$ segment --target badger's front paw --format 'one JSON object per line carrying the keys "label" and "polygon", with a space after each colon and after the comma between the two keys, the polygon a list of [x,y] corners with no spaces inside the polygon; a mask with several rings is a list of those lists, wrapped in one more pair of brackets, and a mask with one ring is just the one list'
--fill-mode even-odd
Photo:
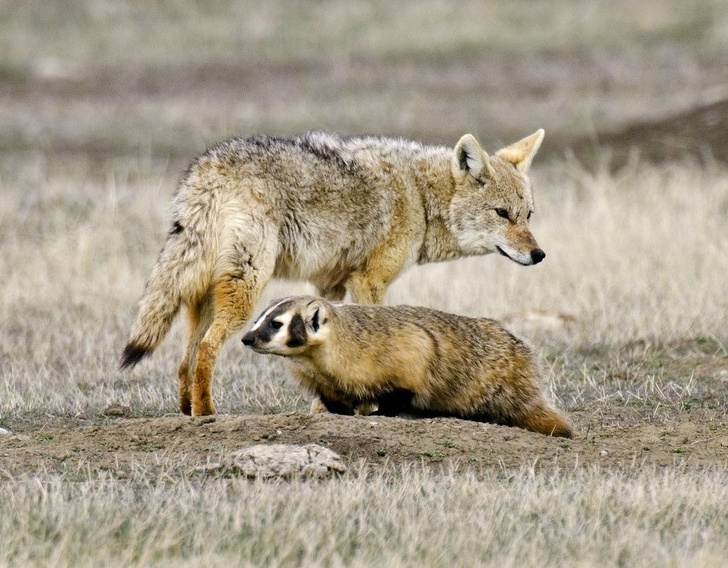
{"label": "badger's front paw", "polygon": [[368,402],[364,403],[361,403],[355,407],[354,414],[360,416],[367,416],[373,414],[379,410],[379,406],[377,402]]}
{"label": "badger's front paw", "polygon": [[322,401],[319,397],[316,397],[311,401],[310,412],[312,414],[328,413],[329,411]]}

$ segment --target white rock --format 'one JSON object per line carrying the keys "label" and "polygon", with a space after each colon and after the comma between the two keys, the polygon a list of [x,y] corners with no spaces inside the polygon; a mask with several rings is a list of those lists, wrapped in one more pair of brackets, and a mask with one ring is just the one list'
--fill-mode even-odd
{"label": "white rock", "polygon": [[304,446],[283,444],[259,444],[242,449],[224,457],[220,463],[210,464],[199,469],[203,471],[242,475],[253,478],[322,478],[346,471],[346,466],[339,455],[327,448],[314,444],[309,444]]}

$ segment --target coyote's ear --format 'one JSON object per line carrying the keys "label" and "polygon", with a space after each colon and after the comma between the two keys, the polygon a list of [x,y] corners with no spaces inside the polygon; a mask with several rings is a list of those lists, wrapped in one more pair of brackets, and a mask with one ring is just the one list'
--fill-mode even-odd
{"label": "coyote's ear", "polygon": [[496,155],[513,164],[521,173],[527,173],[533,158],[538,150],[544,138],[544,130],[540,128],[537,132],[509,146],[498,151]]}
{"label": "coyote's ear", "polygon": [[488,155],[483,151],[475,138],[470,134],[466,134],[460,139],[455,147],[454,154],[451,167],[453,175],[457,181],[462,182],[469,175],[476,179],[484,179],[493,175],[493,170]]}

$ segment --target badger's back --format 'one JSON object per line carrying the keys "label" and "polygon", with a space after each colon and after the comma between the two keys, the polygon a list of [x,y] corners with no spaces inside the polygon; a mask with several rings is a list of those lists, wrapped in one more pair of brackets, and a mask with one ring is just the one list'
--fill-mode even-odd
{"label": "badger's back", "polygon": [[[339,325],[355,329],[362,351],[372,350],[374,364],[379,363],[390,378],[385,395],[378,397],[388,405],[392,405],[391,393],[395,393],[394,401],[402,407],[388,409],[389,414],[399,411],[422,416],[452,416],[521,427],[548,435],[572,437],[573,431],[567,420],[545,400],[538,383],[538,370],[529,348],[495,320],[461,316],[417,306],[349,306],[339,308],[348,315]],[[373,348],[376,339],[381,340],[382,349]]]}

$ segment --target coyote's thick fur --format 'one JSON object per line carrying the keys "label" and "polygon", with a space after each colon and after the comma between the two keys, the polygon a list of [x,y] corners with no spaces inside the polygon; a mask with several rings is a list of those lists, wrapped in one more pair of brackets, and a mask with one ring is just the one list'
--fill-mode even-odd
{"label": "coyote's thick fur", "polygon": [[248,321],[264,287],[275,277],[310,281],[324,298],[341,299],[348,290],[355,303],[382,304],[388,285],[407,268],[416,264],[498,252],[525,266],[538,263],[545,257],[527,226],[534,206],[527,171],[544,135],[542,129],[489,157],[471,134],[463,136],[454,148],[426,146],[411,141],[378,137],[342,137],[317,131],[289,139],[267,137],[233,138],[213,147],[191,163],[175,195],[169,233],[150,278],[121,361],[121,368],[133,365],[158,346],[182,304],[188,308],[189,338],[178,372],[180,408],[184,414],[203,415],[215,413],[211,389],[213,369],[222,344]]}
{"label": "coyote's thick fur", "polygon": [[572,428],[566,419],[546,401],[537,383],[538,374],[529,349],[495,320],[470,318],[416,306],[365,306],[335,303],[311,296],[298,296],[275,301],[262,313],[242,340],[245,345],[260,353],[280,355],[287,358],[291,372],[317,398],[312,406],[313,411],[324,409],[345,414],[378,412],[392,415],[400,413],[453,416],[519,427],[548,435],[572,437]]}

